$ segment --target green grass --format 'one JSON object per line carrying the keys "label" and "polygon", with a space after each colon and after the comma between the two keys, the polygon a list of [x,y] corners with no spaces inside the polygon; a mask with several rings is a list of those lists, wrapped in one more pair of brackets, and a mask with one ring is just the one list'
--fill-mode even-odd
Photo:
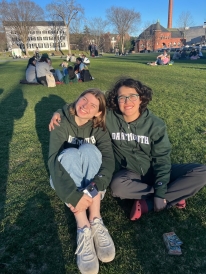
{"label": "green grass", "polygon": [[[172,157],[172,163],[197,162],[206,164],[206,131],[205,106],[206,90],[205,86],[206,64],[206,59],[190,61],[176,61],[173,66],[161,66],[155,67],[147,66],[146,62],[155,60],[156,54],[151,53],[117,57],[113,55],[105,55],[91,60],[90,71],[95,80],[91,82],[66,85],[59,85],[53,89],[40,86],[19,85],[19,80],[25,77],[25,69],[27,60],[8,60],[0,63],[0,157],[1,161],[0,170],[0,273],[11,274],[79,274],[74,253],[76,246],[76,228],[73,216],[58,198],[49,185],[49,177],[47,165],[48,145],[49,137],[48,126],[52,113],[66,102],[71,102],[83,91],[90,87],[97,87],[104,91],[108,89],[117,77],[121,75],[126,75],[137,78],[153,89],[153,100],[149,106],[152,111],[166,122],[170,139],[173,146]],[[206,260],[205,253],[206,239],[205,235],[206,227],[206,188],[200,191],[196,196],[188,200],[186,210],[172,209],[158,213],[149,213],[136,222],[131,222],[128,217],[131,203],[112,198],[109,189],[102,203],[102,214],[104,221],[114,240],[116,247],[116,257],[113,262],[106,264],[100,263],[100,274],[184,274],[189,273],[206,274]],[[163,241],[162,234],[174,230],[184,243],[182,247],[183,255],[178,257],[168,255]],[[62,59],[53,58],[53,66],[57,69]]]}

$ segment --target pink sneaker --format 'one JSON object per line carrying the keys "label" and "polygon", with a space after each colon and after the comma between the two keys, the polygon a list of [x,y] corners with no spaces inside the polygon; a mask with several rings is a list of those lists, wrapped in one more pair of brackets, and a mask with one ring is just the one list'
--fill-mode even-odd
{"label": "pink sneaker", "polygon": [[142,213],[141,212],[141,205],[139,200],[135,200],[132,207],[130,215],[130,220],[136,220],[140,218]]}
{"label": "pink sneaker", "polygon": [[175,206],[179,209],[182,209],[186,207],[186,201],[184,200],[179,201]]}
{"label": "pink sneaker", "polygon": [[130,220],[138,220],[141,216],[141,215],[146,213],[148,212],[148,208],[147,203],[145,200],[135,200],[132,207],[130,215]]}

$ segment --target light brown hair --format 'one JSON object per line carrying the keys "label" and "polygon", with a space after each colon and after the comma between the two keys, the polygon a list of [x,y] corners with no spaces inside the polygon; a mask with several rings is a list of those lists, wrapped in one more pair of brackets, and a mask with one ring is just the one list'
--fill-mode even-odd
{"label": "light brown hair", "polygon": [[76,115],[76,104],[79,99],[85,95],[89,93],[95,96],[95,97],[99,102],[99,108],[98,112],[102,111],[101,112],[101,113],[98,117],[94,117],[92,118],[93,122],[93,128],[102,127],[104,131],[106,128],[105,120],[106,118],[106,101],[104,93],[100,90],[95,88],[91,88],[91,89],[86,90],[79,96],[77,100],[70,105],[70,109],[69,110],[70,114],[75,115]]}

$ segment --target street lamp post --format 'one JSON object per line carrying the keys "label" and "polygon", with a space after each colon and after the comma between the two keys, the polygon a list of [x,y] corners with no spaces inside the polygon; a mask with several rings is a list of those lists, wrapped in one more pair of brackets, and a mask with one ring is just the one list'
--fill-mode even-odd
{"label": "street lamp post", "polygon": [[206,22],[204,22],[203,28],[205,28],[205,35],[204,44],[206,44]]}

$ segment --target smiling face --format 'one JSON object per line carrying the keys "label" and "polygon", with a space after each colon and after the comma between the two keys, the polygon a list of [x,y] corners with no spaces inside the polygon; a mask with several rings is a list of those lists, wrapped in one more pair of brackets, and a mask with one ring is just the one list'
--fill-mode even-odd
{"label": "smiling face", "polygon": [[97,117],[103,112],[99,111],[99,101],[93,94],[89,93],[88,93],[83,96],[79,98],[76,104],[75,108],[76,112],[75,119],[76,122],[79,126],[84,124],[94,117]]}
{"label": "smiling face", "polygon": [[[121,112],[126,122],[131,122],[135,120],[140,116],[139,107],[141,103],[140,96],[139,98],[138,96],[136,101],[130,101],[128,98],[124,101],[126,102],[118,102],[118,105]],[[119,88],[118,93],[118,97],[121,96],[129,96],[134,94],[138,94],[136,90],[134,88],[126,87],[128,86],[123,86]]]}

